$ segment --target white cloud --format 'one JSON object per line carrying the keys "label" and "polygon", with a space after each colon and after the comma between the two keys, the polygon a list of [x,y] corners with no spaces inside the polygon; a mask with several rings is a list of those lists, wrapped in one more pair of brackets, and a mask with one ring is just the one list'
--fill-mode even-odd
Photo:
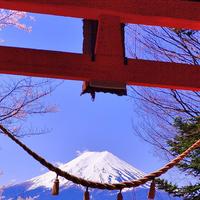
{"label": "white cloud", "polygon": [[0,171],[0,176],[2,176],[3,175],[3,171]]}
{"label": "white cloud", "polygon": [[47,169],[45,167],[41,167],[40,170],[40,172],[45,172]]}
{"label": "white cloud", "polygon": [[62,167],[65,163],[64,163],[57,161],[53,163],[56,165],[54,166],[58,167]]}
{"label": "white cloud", "polygon": [[89,152],[89,150],[82,150],[84,151],[77,150],[76,153],[77,156],[79,156],[83,154],[84,153]]}

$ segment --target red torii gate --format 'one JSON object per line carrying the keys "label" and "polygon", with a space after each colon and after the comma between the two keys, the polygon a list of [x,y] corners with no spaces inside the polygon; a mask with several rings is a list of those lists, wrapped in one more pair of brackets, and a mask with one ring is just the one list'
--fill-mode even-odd
{"label": "red torii gate", "polygon": [[127,64],[124,63],[124,51],[121,27],[121,23],[132,23],[173,27],[178,28],[184,28],[200,30],[200,3],[187,0],[80,0],[76,1],[72,0],[0,0],[0,8],[19,10],[38,13],[77,17],[88,19],[99,20],[98,30],[95,48],[93,53],[95,56],[95,60],[91,60],[91,53],[87,52],[82,54],[57,52],[53,51],[8,47],[0,47],[0,73],[34,76],[88,81],[105,82],[109,84],[124,84],[133,85],[152,86],[164,88],[183,89],[200,91],[200,68],[197,66],[193,66],[185,64],[169,63],[143,60],[127,59]]}

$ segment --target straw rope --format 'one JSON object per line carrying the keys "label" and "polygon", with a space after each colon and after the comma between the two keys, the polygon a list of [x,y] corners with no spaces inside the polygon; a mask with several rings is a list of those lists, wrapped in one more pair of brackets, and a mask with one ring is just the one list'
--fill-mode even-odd
{"label": "straw rope", "polygon": [[71,181],[76,184],[79,184],[88,188],[94,188],[112,190],[121,190],[125,188],[137,187],[146,183],[147,182],[152,180],[160,176],[165,173],[176,165],[182,160],[192,151],[195,149],[200,147],[200,140],[194,143],[194,144],[181,154],[167,164],[161,168],[143,177],[136,180],[127,181],[119,183],[114,184],[102,183],[86,180],[70,174],[60,169],[44,159],[44,158],[40,156],[36,153],[34,152],[24,144],[20,141],[11,133],[4,127],[0,124],[0,130],[7,136],[22,148],[31,156],[45,167],[51,171],[55,172],[58,176],[63,177],[68,180]]}

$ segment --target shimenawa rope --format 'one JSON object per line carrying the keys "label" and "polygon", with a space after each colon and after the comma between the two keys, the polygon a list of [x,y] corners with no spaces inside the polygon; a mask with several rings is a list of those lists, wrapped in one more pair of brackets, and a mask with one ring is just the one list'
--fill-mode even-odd
{"label": "shimenawa rope", "polygon": [[181,154],[167,164],[161,168],[151,173],[146,175],[143,177],[136,180],[127,181],[119,183],[112,184],[106,183],[102,183],[86,180],[75,176],[63,171],[49,162],[45,160],[45,159],[34,152],[24,144],[20,141],[11,133],[7,130],[4,126],[0,125],[0,130],[12,140],[22,148],[31,156],[40,163],[51,171],[55,172],[58,176],[63,177],[68,180],[71,181],[76,184],[79,184],[86,187],[87,188],[94,188],[112,190],[120,190],[120,191],[125,188],[137,187],[144,184],[149,181],[151,181],[165,173],[176,165],[187,156],[190,152],[199,147],[200,147],[200,140],[194,143],[194,144]]}

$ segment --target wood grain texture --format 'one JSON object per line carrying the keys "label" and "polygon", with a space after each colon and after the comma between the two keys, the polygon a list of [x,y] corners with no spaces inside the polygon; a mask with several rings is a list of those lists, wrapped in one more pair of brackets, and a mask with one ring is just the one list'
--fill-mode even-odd
{"label": "wood grain texture", "polygon": [[43,77],[64,79],[88,81],[92,80],[99,81],[124,83],[130,85],[137,85],[155,87],[179,89],[193,90],[200,91],[200,67],[185,64],[169,63],[153,61],[140,60],[128,59],[128,65],[124,65],[120,57],[117,63],[117,58],[113,59],[111,56],[101,55],[98,58],[95,62],[91,61],[90,55],[84,54],[77,54],[43,50],[39,50],[10,47],[0,47],[0,73],[22,75],[39,77]]}
{"label": "wood grain texture", "polygon": [[2,8],[18,10],[47,14],[59,15],[73,17],[92,19],[98,19],[100,15],[111,15],[120,17],[121,22],[126,23],[133,23],[151,25],[165,26],[172,27],[181,28],[196,29],[200,30],[200,7],[198,2],[189,1],[185,0],[94,0],[77,0],[79,1],[71,0],[0,0],[0,7]]}

